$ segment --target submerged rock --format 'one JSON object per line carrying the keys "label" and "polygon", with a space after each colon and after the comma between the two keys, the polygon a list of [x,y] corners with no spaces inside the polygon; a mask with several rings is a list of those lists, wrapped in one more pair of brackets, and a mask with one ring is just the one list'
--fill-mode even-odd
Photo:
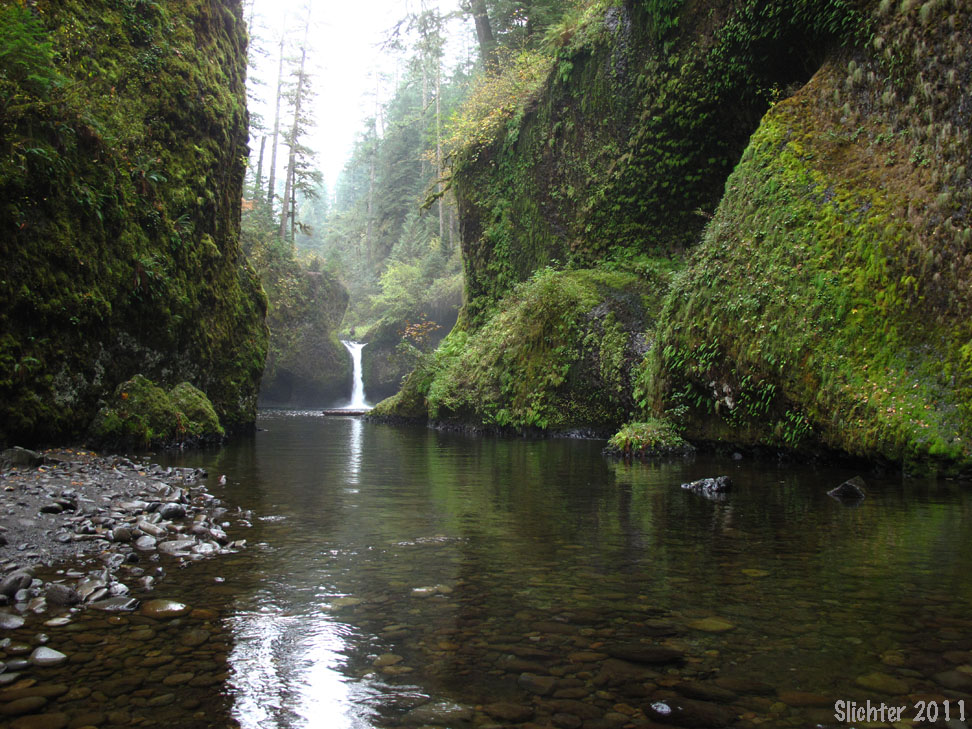
{"label": "submerged rock", "polygon": [[681,488],[698,494],[711,499],[723,499],[730,490],[732,486],[731,480],[726,476],[720,476],[713,478],[706,478],[691,482],[681,484]]}
{"label": "submerged rock", "polygon": [[853,503],[861,501],[865,498],[865,492],[866,484],[860,476],[856,476],[839,485],[835,488],[827,492],[829,496],[839,501],[846,503]]}

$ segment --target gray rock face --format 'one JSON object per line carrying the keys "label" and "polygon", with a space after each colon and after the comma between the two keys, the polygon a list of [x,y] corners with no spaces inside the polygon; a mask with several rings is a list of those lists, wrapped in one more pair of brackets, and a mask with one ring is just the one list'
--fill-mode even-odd
{"label": "gray rock face", "polygon": [[719,500],[724,499],[726,495],[730,490],[732,486],[731,480],[726,476],[719,476],[714,478],[706,478],[691,482],[681,484],[681,488],[714,500]]}
{"label": "gray rock face", "polygon": [[10,466],[21,467],[34,468],[43,464],[44,458],[40,453],[17,446],[4,450],[0,456],[0,463]]}
{"label": "gray rock face", "polygon": [[827,492],[829,496],[839,501],[852,504],[859,502],[865,498],[865,494],[866,484],[860,476],[856,476],[841,484],[835,488]]}

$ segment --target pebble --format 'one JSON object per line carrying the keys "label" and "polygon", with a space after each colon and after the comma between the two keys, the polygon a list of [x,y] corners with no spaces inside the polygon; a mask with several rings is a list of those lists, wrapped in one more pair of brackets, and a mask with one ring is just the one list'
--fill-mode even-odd
{"label": "pebble", "polygon": [[147,617],[156,618],[172,618],[184,616],[190,612],[191,608],[184,604],[174,600],[164,599],[154,599],[143,602],[138,613]]}
{"label": "pebble", "polygon": [[67,660],[67,656],[59,651],[43,646],[35,649],[31,654],[30,659],[30,663],[37,666],[55,666]]}

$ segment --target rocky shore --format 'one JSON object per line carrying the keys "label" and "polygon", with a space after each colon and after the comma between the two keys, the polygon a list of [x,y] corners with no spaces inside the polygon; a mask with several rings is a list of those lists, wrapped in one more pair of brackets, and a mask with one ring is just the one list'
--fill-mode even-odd
{"label": "rocky shore", "polygon": [[[204,471],[136,462],[124,457],[65,450],[40,453],[11,448],[0,455],[0,724],[9,719],[14,727],[61,727],[85,717],[85,725],[126,725],[134,708],[152,712],[182,699],[173,709],[184,712],[206,701],[213,685],[225,679],[225,650],[214,612],[161,597],[144,599],[170,569],[242,548],[245,540],[231,540],[225,529],[248,525],[249,513],[231,512],[206,490]],[[140,631],[127,643],[139,649],[127,659],[108,647],[118,631]],[[164,661],[153,651],[143,654],[155,638],[166,635]],[[91,703],[99,685],[105,699]],[[171,687],[188,684],[177,698]],[[159,684],[159,691],[144,688],[153,681]],[[83,713],[100,705],[105,712]]]}

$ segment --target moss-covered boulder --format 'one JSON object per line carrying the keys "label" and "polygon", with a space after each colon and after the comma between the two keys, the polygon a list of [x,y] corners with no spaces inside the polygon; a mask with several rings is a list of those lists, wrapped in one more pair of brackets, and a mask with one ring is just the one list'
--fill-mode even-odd
{"label": "moss-covered boulder", "polygon": [[99,446],[118,448],[144,448],[219,441],[224,433],[211,403],[202,392],[187,382],[181,383],[168,392],[140,374],[117,386],[110,402],[101,408],[91,425],[89,439]]}
{"label": "moss-covered boulder", "polygon": [[225,427],[252,424],[266,349],[265,300],[260,284],[241,251],[239,237],[241,190],[247,146],[247,118],[244,83],[246,37],[239,4],[191,0],[163,3],[128,0],[40,0],[0,5],[0,235],[0,441],[61,441],[82,436],[104,398],[138,372],[168,387],[189,380],[206,392]]}
{"label": "moss-covered boulder", "polygon": [[634,410],[630,372],[648,347],[644,332],[652,326],[653,314],[660,301],[658,291],[664,291],[664,274],[656,272],[642,275],[596,270],[541,270],[506,297],[482,327],[471,332],[457,327],[406,381],[401,393],[377,406],[374,415],[405,417],[515,429],[566,430],[579,427],[604,430],[618,426]]}
{"label": "moss-covered boulder", "polygon": [[338,280],[328,272],[307,271],[290,256],[272,265],[266,258],[273,250],[267,250],[254,259],[263,277],[270,303],[268,322],[270,329],[270,344],[260,396],[261,405],[287,407],[329,407],[349,398],[351,386],[351,362],[347,351],[338,339],[337,330],[348,304],[348,293]]}
{"label": "moss-covered boulder", "polygon": [[610,455],[630,458],[634,457],[644,459],[665,457],[691,454],[695,449],[679,433],[675,425],[669,421],[652,418],[646,421],[629,423],[625,425],[611,437],[605,450]]}

